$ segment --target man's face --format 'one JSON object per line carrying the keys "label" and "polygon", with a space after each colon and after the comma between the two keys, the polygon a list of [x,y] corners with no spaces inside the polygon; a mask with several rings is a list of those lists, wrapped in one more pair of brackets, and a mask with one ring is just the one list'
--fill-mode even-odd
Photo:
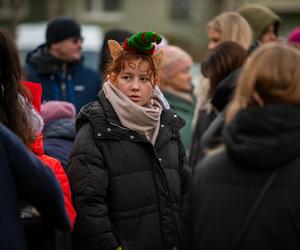
{"label": "man's face", "polygon": [[72,62],[79,61],[81,58],[82,42],[83,42],[82,38],[75,37],[71,37],[59,42],[55,43],[50,46],[50,53],[55,57],[61,60],[67,61],[68,62]]}

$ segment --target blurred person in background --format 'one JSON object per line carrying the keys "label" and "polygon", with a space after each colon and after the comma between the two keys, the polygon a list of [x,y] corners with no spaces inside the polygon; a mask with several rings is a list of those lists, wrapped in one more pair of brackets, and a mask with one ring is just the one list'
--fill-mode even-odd
{"label": "blurred person in background", "polygon": [[96,93],[100,90],[101,84],[99,74],[83,65],[82,48],[83,39],[82,39],[80,26],[74,19],[67,17],[56,17],[48,22],[46,32],[46,43],[41,45],[27,55],[25,68],[26,80],[41,83],[43,88],[42,101],[57,100],[67,101],[74,104],[78,113],[82,106],[96,99]]}
{"label": "blurred person in background", "polygon": [[[194,137],[194,146],[192,149],[190,156],[190,161],[192,168],[206,155],[209,150],[216,148],[222,143],[222,138],[221,134],[223,125],[223,111],[225,110],[228,103],[230,101],[236,85],[236,81],[239,75],[240,70],[247,58],[247,51],[238,43],[230,41],[226,41],[215,47],[203,62],[201,68],[203,76],[209,80],[210,86],[208,96],[208,101],[205,108],[200,111],[197,127],[198,137]],[[210,126],[214,123],[213,130]]]}
{"label": "blurred person in background", "polygon": [[248,23],[247,20],[242,17],[239,13],[235,12],[225,12],[218,15],[208,22],[207,27],[207,32],[209,40],[208,49],[213,50],[216,46],[222,42],[227,41],[231,41],[236,42],[247,50],[250,46],[252,41],[252,33],[251,28]]}
{"label": "blurred person in background", "polygon": [[[251,28],[247,21],[237,12],[225,12],[218,15],[208,22],[207,27],[207,31],[209,40],[208,48],[210,52],[212,50],[221,43],[227,41],[231,41],[235,42],[239,44],[246,50],[250,48],[252,41],[252,33]],[[209,98],[211,97],[210,93],[211,93],[209,80],[202,75],[199,82],[194,91],[194,93],[197,99],[197,103],[195,109],[192,123],[193,129],[193,136],[191,148],[191,153],[189,159],[189,163],[193,168],[196,163],[196,155],[199,150],[199,144],[203,132],[207,129],[209,124],[215,119],[215,114],[211,112],[209,102],[210,102]],[[211,114],[206,116],[207,122],[201,121],[201,113]]]}
{"label": "blurred person in background", "polygon": [[224,139],[226,147],[220,152],[205,158],[196,168],[194,175],[194,180],[184,214],[185,222],[184,245],[183,250],[198,249],[263,249],[267,250],[282,249],[299,249],[300,227],[300,185],[299,181],[300,169],[300,107],[300,51],[290,46],[275,43],[262,46],[253,52],[242,70],[233,99],[229,105],[226,113]]}
{"label": "blurred person in background", "polygon": [[[35,155],[48,167],[53,171],[60,185],[63,192],[65,206],[71,225],[71,230],[73,230],[76,216],[76,212],[73,206],[71,192],[68,178],[60,162],[56,159],[45,154],[43,145],[42,132],[43,126],[44,124],[42,118],[39,114],[41,109],[41,103],[42,89],[40,84],[30,82],[26,81],[22,81],[22,84],[26,87],[30,94],[30,97],[25,99],[25,102],[29,102],[33,105],[26,106],[24,104],[24,112],[27,116],[32,128],[34,128],[35,134],[34,141],[31,143],[30,148]],[[29,250],[48,249],[57,249],[58,245],[62,249],[66,250],[71,248],[70,234],[64,234],[61,232],[48,228],[46,232],[45,231],[46,226],[42,225],[39,226],[27,223],[26,226],[27,228],[26,233]],[[24,211],[28,211],[31,206],[31,203]]]}
{"label": "blurred person in background", "polygon": [[300,27],[297,27],[295,28],[289,33],[288,38],[288,42],[293,45],[297,48],[300,49]]}
{"label": "blurred person in background", "polygon": [[44,149],[46,154],[55,158],[59,160],[64,168],[65,170],[69,159],[70,153],[76,134],[75,123],[76,111],[75,107],[72,103],[61,101],[49,101],[42,104],[41,107],[41,111],[40,115],[42,116],[44,123],[44,127],[42,132],[44,145]]}
{"label": "blurred person in background", "polygon": [[269,8],[261,4],[253,3],[243,5],[237,10],[247,21],[251,27],[253,34],[253,42],[255,43],[262,44],[272,42],[278,42],[278,32],[281,22],[281,18],[273,11]]}
{"label": "blurred person in background", "polygon": [[[31,104],[25,100],[30,98],[30,95],[27,89],[20,83],[21,79],[21,67],[17,49],[10,35],[4,30],[0,28],[0,55],[1,53],[0,62],[0,122],[5,125],[21,139],[24,144],[28,147],[32,144],[36,137],[36,133],[38,130],[38,126],[33,126],[32,120],[30,119],[26,110],[31,110]],[[61,189],[55,187],[56,184],[50,183],[50,179],[43,179],[45,175],[49,175],[49,174],[41,172],[41,180],[38,179],[38,173],[36,172],[30,177],[26,176],[26,182],[32,182],[28,187],[32,185],[40,188],[42,193],[39,197],[42,200],[40,202],[45,205],[44,200],[48,198],[50,199],[46,202],[53,202],[52,206],[48,206],[47,213],[51,213],[51,210],[60,203]],[[4,147],[4,150],[7,152],[9,159],[13,167],[20,170],[20,175],[23,170],[18,164],[23,163],[22,159],[28,157],[21,145],[21,143],[19,148],[15,146],[20,142],[13,139],[14,142],[11,148]],[[48,228],[53,228],[53,223],[58,221],[66,225],[63,230],[70,230],[70,222],[68,218],[64,219],[62,218],[66,216],[63,208],[60,213],[56,209],[56,214],[57,218],[47,218],[44,224]],[[53,196],[53,192],[58,192],[57,201],[50,197],[49,198],[47,192]],[[22,192],[19,188],[24,185],[17,181],[15,184],[22,197]],[[26,193],[26,201],[31,201],[28,197],[29,193]],[[37,171],[41,171],[36,168],[27,171]],[[1,167],[6,165],[1,160]],[[38,235],[36,235],[36,240],[39,240]],[[49,190],[50,187],[54,188],[53,190]],[[10,189],[5,190],[6,194]],[[40,214],[44,215],[41,209]],[[19,179],[19,175],[14,177]],[[26,192],[31,191],[26,188]],[[40,120],[36,119],[38,124]],[[11,229],[7,229],[9,233]]]}
{"label": "blurred person in background", "polygon": [[184,50],[176,46],[168,45],[163,48],[163,58],[161,63],[159,75],[160,77],[160,87],[162,91],[164,96],[168,102],[172,110],[182,118],[185,120],[185,125],[180,131],[181,139],[187,152],[191,144],[192,134],[192,120],[194,112],[195,99],[193,95],[193,90],[191,82],[192,77],[190,72],[193,61],[192,57]]}

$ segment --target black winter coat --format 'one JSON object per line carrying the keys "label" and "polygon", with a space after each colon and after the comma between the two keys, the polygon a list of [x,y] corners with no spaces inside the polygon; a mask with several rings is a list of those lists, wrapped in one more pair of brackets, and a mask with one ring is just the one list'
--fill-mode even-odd
{"label": "black winter coat", "polygon": [[[70,231],[70,223],[64,205],[62,191],[53,173],[48,167],[43,165],[26,147],[15,134],[0,123],[0,201],[1,206],[0,219],[0,248],[4,250],[13,249],[23,250],[27,249],[26,244],[24,228],[20,214],[20,200],[25,201],[35,206],[41,214],[49,222],[49,228],[54,226],[63,231]],[[37,241],[41,241],[41,237],[45,235],[40,231],[35,236]],[[50,238],[52,235],[47,235],[46,239]],[[41,245],[39,249],[44,249]],[[51,249],[49,245],[47,249]]]}
{"label": "black winter coat", "polygon": [[77,212],[77,218],[74,230],[74,245],[76,249],[90,250],[94,249],[109,250],[114,249],[121,245],[123,249],[152,250],[165,250],[178,249],[179,243],[179,230],[181,218],[181,212],[182,196],[188,175],[188,171],[184,169],[185,151],[180,141],[179,130],[184,124],[183,120],[171,111],[163,111],[161,117],[161,127],[154,147],[144,136],[128,129],[121,125],[112,107],[101,90],[98,96],[98,101],[90,104],[82,109],[76,122],[78,133],[74,143],[74,147],[68,167],[68,174],[72,191],[74,206]]}
{"label": "black winter coat", "polygon": [[184,249],[199,249],[203,250],[214,249],[231,249],[233,244],[257,198],[268,178],[275,168],[279,171],[249,226],[244,237],[241,242],[240,249],[248,250],[259,249],[269,250],[283,249],[300,249],[300,161],[300,105],[271,105],[261,108],[253,108],[239,112],[234,120],[225,128],[224,135],[226,150],[213,156],[205,158],[195,169],[195,176],[189,200],[185,207],[185,240]]}
{"label": "black winter coat", "polygon": [[[193,169],[199,161],[201,161],[206,154],[208,150],[214,149],[224,142],[223,141],[222,135],[224,110],[231,99],[236,85],[236,81],[240,72],[240,68],[233,71],[219,83],[213,95],[211,100],[212,110],[209,112],[205,109],[200,110],[193,135],[190,153],[189,158],[189,164]],[[213,124],[213,129],[209,127]]]}

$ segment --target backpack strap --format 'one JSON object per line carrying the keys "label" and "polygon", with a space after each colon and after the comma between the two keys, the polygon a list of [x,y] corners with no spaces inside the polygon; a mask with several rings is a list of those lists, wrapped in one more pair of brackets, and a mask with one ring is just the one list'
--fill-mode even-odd
{"label": "backpack strap", "polygon": [[259,207],[262,203],[263,200],[270,188],[273,181],[279,170],[278,168],[271,173],[261,191],[256,199],[256,200],[252,208],[246,218],[245,222],[242,227],[234,241],[234,243],[232,246],[231,250],[235,250],[239,249],[242,239],[244,238],[247,232],[248,228],[250,224],[253,220]]}

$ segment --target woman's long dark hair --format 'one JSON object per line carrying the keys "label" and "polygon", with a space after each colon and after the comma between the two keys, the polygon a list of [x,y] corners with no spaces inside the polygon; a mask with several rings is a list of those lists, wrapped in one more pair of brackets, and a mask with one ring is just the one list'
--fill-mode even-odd
{"label": "woman's long dark hair", "polygon": [[4,124],[9,128],[22,139],[23,142],[27,145],[31,144],[34,140],[34,135],[29,123],[29,121],[22,105],[26,105],[20,101],[20,96],[28,97],[27,91],[20,83],[21,79],[22,71],[18,53],[17,49],[10,35],[4,29],[0,28],[0,121]]}

